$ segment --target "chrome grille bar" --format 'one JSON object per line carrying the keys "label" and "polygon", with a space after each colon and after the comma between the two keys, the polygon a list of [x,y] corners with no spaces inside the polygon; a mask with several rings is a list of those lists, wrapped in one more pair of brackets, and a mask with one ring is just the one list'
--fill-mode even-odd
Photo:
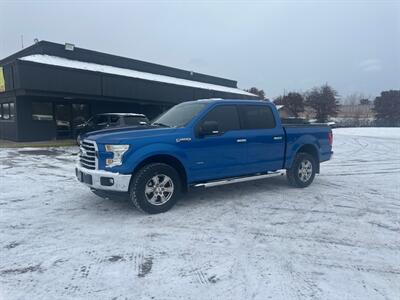
{"label": "chrome grille bar", "polygon": [[80,143],[80,147],[79,160],[81,166],[88,169],[94,170],[98,168],[98,162],[96,153],[97,149],[97,145],[94,141],[84,140]]}

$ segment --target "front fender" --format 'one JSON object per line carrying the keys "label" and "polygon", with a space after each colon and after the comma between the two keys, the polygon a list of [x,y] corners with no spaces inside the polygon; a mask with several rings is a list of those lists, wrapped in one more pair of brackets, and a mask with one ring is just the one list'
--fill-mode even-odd
{"label": "front fender", "polygon": [[137,150],[132,151],[129,156],[125,160],[124,165],[126,165],[124,172],[131,174],[140,163],[149,158],[153,156],[160,155],[167,155],[173,157],[179,161],[184,166],[186,173],[187,171],[186,167],[188,160],[188,158],[186,153],[176,146],[168,144],[162,143],[154,143],[143,147]]}

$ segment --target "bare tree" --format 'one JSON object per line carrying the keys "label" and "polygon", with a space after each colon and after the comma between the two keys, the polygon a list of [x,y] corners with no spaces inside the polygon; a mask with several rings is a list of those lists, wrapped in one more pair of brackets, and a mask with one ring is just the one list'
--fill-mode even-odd
{"label": "bare tree", "polygon": [[258,96],[262,99],[265,99],[265,94],[264,90],[256,88],[257,87],[251,87],[250,89],[246,90],[244,90],[250,93],[254,94]]}

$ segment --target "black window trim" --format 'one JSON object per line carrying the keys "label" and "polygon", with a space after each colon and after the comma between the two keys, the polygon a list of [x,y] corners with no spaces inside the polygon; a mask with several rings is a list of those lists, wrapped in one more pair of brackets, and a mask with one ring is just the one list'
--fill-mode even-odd
{"label": "black window trim", "polygon": [[[276,129],[277,125],[276,117],[273,112],[272,108],[268,105],[251,103],[246,104],[243,103],[239,104],[218,104],[214,106],[208,111],[206,113],[199,121],[195,126],[195,136],[199,138],[199,129],[200,125],[210,112],[216,108],[222,106],[235,106],[238,115],[240,128],[238,130],[234,130],[234,131],[245,130],[269,130]],[[261,128],[245,129],[244,126],[244,122],[241,107],[245,107],[246,106],[252,106],[267,107],[270,111],[273,118],[274,126],[275,127],[267,128]],[[212,136],[220,136],[232,130],[230,130],[225,132],[214,135]]]}

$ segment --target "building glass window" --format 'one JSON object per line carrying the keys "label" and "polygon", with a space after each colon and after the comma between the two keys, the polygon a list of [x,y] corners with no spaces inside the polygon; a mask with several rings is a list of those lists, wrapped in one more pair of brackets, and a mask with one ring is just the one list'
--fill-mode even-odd
{"label": "building glass window", "polygon": [[74,103],[76,104],[72,104],[73,126],[75,127],[78,125],[85,123],[90,117],[90,112],[89,105],[87,104],[80,104]]}
{"label": "building glass window", "polygon": [[9,108],[10,120],[13,120],[15,117],[15,103],[11,102],[10,104],[9,102]]}
{"label": "building glass window", "polygon": [[2,108],[3,112],[3,120],[9,120],[10,118],[9,103],[4,103],[2,104],[3,110]]}
{"label": "building glass window", "polygon": [[9,121],[10,120],[14,120],[15,116],[15,103],[13,102],[7,102],[9,103],[4,103],[0,104],[0,120],[5,120]]}
{"label": "building glass window", "polygon": [[53,110],[52,103],[48,102],[32,102],[32,118],[33,120],[44,121],[52,121],[53,119]]}
{"label": "building glass window", "polygon": [[64,138],[69,137],[71,133],[71,105],[69,104],[55,103],[55,113],[54,118],[55,116],[56,125],[57,137]]}

